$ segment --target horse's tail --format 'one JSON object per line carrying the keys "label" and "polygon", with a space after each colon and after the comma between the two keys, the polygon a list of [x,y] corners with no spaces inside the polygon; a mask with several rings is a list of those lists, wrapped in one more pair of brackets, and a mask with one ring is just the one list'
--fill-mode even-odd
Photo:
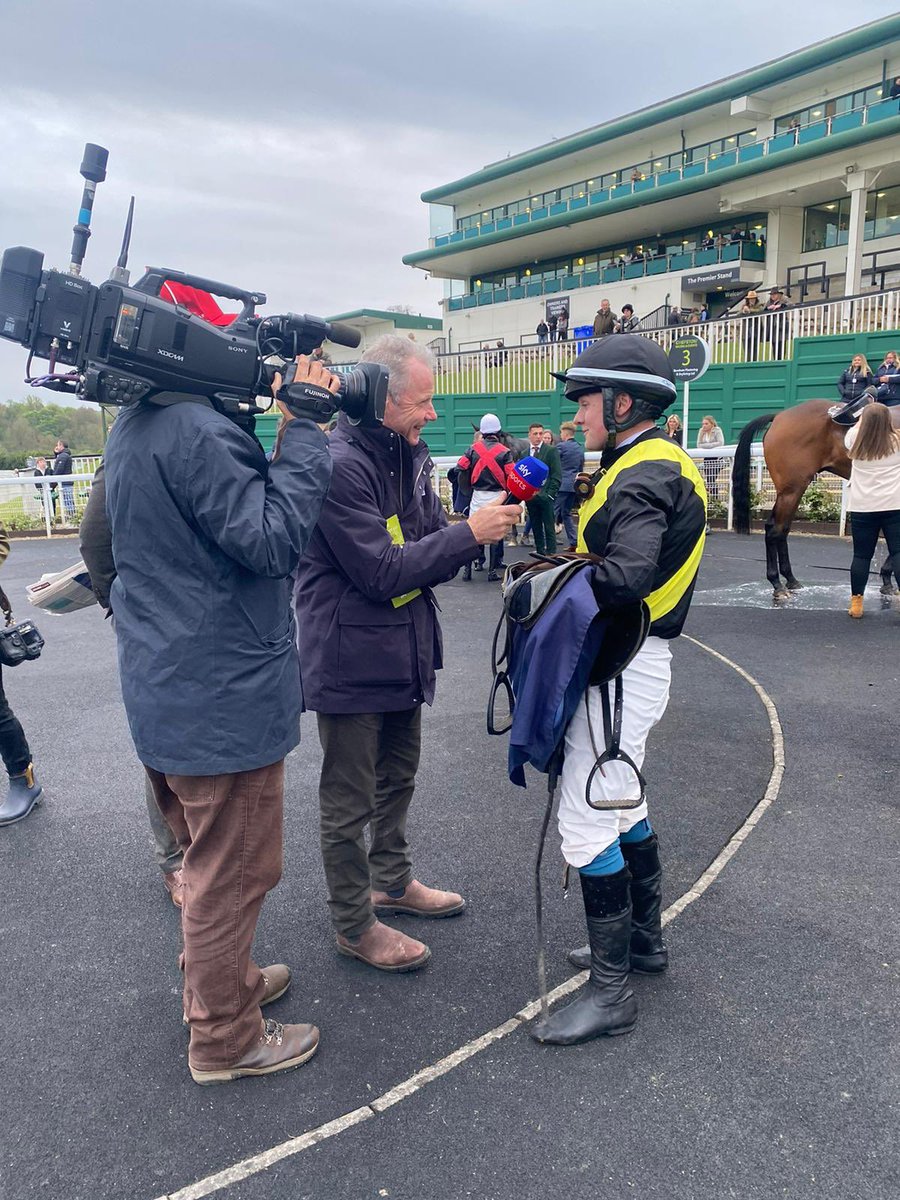
{"label": "horse's tail", "polygon": [[742,534],[750,534],[750,449],[755,434],[772,422],[777,414],[772,413],[756,418],[746,425],[740,434],[735,453],[732,476],[733,524],[736,532]]}

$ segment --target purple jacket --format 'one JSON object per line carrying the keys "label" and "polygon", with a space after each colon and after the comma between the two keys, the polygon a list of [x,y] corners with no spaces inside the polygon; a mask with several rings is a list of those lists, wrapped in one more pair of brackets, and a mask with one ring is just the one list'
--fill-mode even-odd
{"label": "purple jacket", "polygon": [[442,642],[432,587],[453,577],[460,567],[477,558],[480,550],[466,522],[448,527],[447,517],[431,483],[431,457],[424,441],[413,447],[392,431],[352,426],[343,415],[330,439],[333,467],[331,487],[309,546],[296,571],[294,598],[305,703],[313,710],[331,714],[401,711],[434,700],[436,670],[442,666]]}

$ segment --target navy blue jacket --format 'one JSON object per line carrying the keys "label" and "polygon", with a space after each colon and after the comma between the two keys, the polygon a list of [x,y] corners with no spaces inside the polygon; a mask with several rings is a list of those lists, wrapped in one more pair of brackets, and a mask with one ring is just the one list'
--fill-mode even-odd
{"label": "navy blue jacket", "polygon": [[873,384],[873,377],[870,372],[852,371],[848,368],[840,376],[837,386],[842,399],[847,402],[857,399],[863,394],[865,388]]}
{"label": "navy blue jacket", "polygon": [[[900,403],[900,365],[883,363],[874,374],[874,380],[878,388],[877,398],[879,402],[886,403],[890,405]],[[881,376],[890,376],[889,382],[881,383]]]}
{"label": "navy blue jacket", "polygon": [[431,484],[431,457],[424,441],[414,447],[387,428],[354,427],[342,416],[330,439],[333,464],[332,484],[317,526],[296,574],[295,601],[300,657],[306,704],[313,710],[331,714],[400,711],[434,699],[436,670],[442,666],[442,640],[431,587],[452,577],[461,566],[478,558],[480,550],[466,522],[448,526],[446,514]]}
{"label": "navy blue jacket", "polygon": [[574,491],[574,481],[577,474],[583,470],[585,457],[583,446],[573,439],[559,441],[557,445],[562,471],[562,480],[559,487],[559,493],[570,493]]}
{"label": "navy blue jacket", "polygon": [[105,452],[106,501],[116,573],[109,597],[116,624],[123,700],[140,761],[163,773],[210,776],[252,770],[280,761],[298,742],[302,696],[293,632],[288,578],[305,548],[329,484],[331,467],[326,438],[310,420],[288,422],[278,460],[270,465],[257,441],[205,403],[183,402],[168,407],[140,404],[125,408],[116,419]]}

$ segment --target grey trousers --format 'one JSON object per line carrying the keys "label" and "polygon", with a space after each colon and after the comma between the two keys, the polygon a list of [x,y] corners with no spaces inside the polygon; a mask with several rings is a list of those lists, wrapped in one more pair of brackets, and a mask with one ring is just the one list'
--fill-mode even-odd
{"label": "grey trousers", "polygon": [[163,874],[168,874],[182,867],[183,850],[160,809],[149,777],[145,776],[145,797],[148,816],[154,843],[154,857]]}
{"label": "grey trousers", "polygon": [[[347,937],[357,937],[375,922],[371,901],[371,889],[385,891],[405,888],[413,879],[406,829],[407,814],[413,794],[420,753],[421,731],[421,707],[382,714],[318,714],[318,732],[324,754],[319,789],[321,846],[332,921],[337,932]],[[370,837],[367,850],[364,831],[368,825]]]}

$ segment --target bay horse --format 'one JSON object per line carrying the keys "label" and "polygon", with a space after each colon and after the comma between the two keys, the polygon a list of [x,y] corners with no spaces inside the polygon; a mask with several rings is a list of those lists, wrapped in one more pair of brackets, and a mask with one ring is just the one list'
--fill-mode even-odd
{"label": "bay horse", "polygon": [[[787,544],[790,528],[804,493],[817,473],[827,471],[849,480],[851,463],[844,444],[847,427],[835,424],[828,414],[837,407],[832,400],[812,399],[778,412],[758,417],[745,426],[738,439],[732,476],[733,518],[735,531],[744,534],[750,533],[750,450],[754,435],[769,426],[763,440],[764,459],[776,491],[776,501],[765,523],[766,573],[776,599],[782,599],[803,586],[793,574]],[[886,559],[881,570],[883,592],[891,592],[892,560]],[[892,412],[894,425],[900,424],[900,407]]]}

